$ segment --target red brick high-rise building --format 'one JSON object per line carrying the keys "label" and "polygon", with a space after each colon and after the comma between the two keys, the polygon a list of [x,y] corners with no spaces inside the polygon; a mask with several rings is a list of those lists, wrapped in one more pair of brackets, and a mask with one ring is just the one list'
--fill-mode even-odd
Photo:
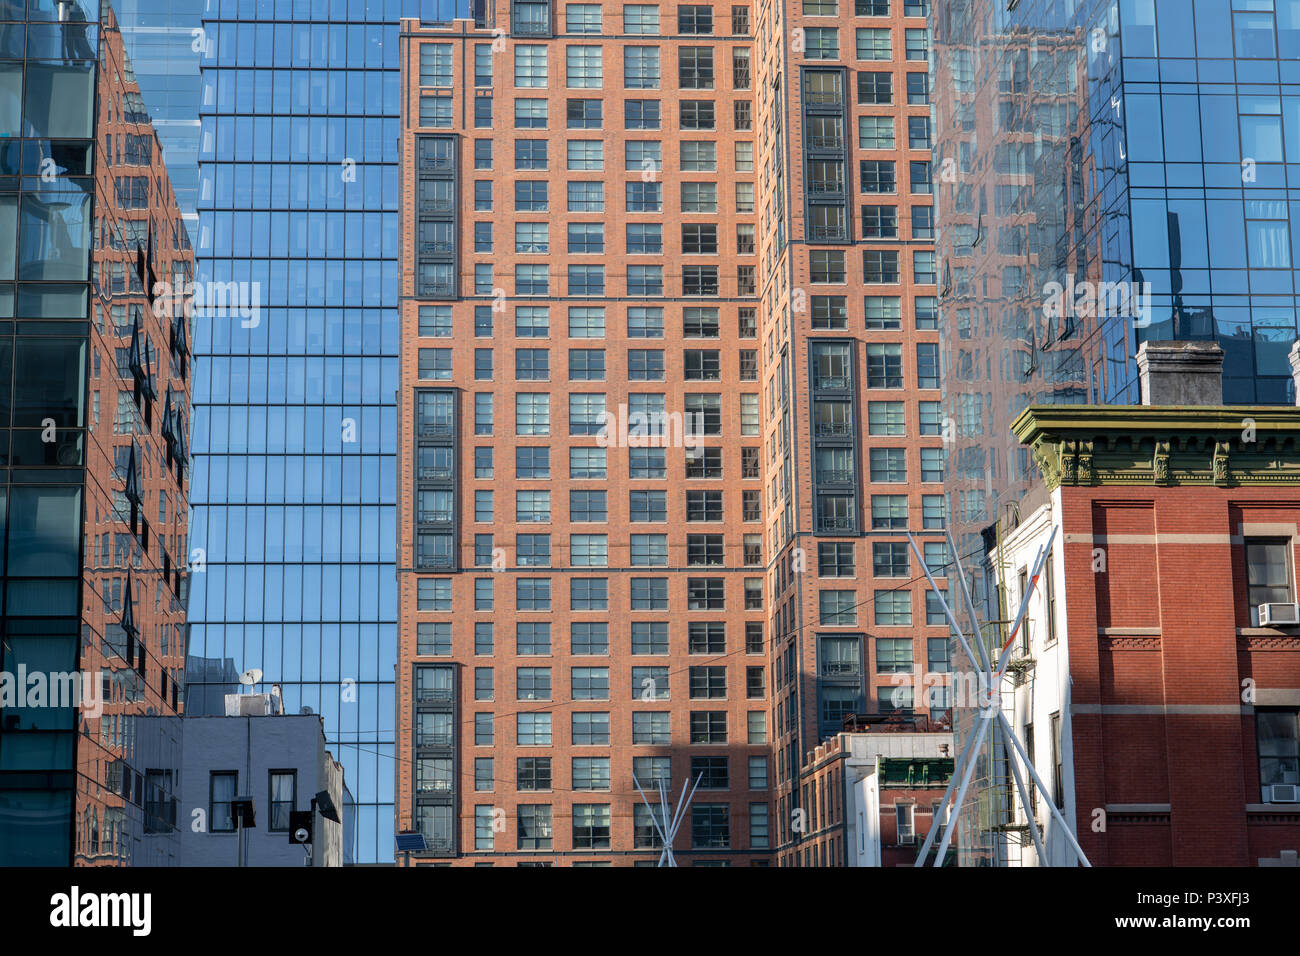
{"label": "red brick high-rise building", "polygon": [[[943,528],[940,436],[924,4],[910,1],[743,5],[500,2],[470,20],[404,25],[399,521],[398,830],[421,829],[430,849],[417,862],[545,864],[655,863],[658,835],[633,783],[701,781],[673,847],[681,865],[737,865],[809,862],[794,852],[805,833],[790,826],[803,754],[854,714],[931,712],[893,685],[922,671],[946,669],[946,650],[929,645],[924,580],[903,534]],[[948,560],[933,533],[925,555],[937,567]]]}

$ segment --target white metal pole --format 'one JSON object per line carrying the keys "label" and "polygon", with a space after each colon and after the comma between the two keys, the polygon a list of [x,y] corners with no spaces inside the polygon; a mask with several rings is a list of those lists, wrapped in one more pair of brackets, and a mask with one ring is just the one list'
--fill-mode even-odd
{"label": "white metal pole", "polygon": [[[955,762],[953,772],[940,804],[941,811],[947,809],[949,799],[953,792],[959,778],[959,774],[963,771],[968,758],[973,760],[974,745],[977,735],[973,733],[968,736],[965,747]],[[919,853],[915,866],[919,867],[923,866],[928,852],[940,830],[937,819],[932,819],[931,826]]]}
{"label": "white metal pole", "polygon": [[1080,861],[1086,867],[1092,867],[1087,859],[1071,828],[1056,805],[1055,799],[1048,791],[1030,760],[1012,731],[1004,715],[999,710],[997,717],[1008,734],[1017,751],[1024,761],[1028,772],[1044,797],[1052,814],[1060,824]]}
{"label": "white metal pole", "polygon": [[[957,821],[973,772],[976,763],[973,753],[965,768],[961,785],[957,794],[953,812],[947,822],[941,842],[936,854],[935,867],[941,867]],[[973,738],[975,750],[978,750],[987,735],[990,724],[990,720],[981,720],[979,729]]]}

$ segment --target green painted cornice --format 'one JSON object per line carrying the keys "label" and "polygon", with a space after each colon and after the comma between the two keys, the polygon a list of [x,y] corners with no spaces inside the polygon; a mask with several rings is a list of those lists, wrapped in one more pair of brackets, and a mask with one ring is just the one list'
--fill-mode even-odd
{"label": "green painted cornice", "polygon": [[1287,406],[1231,406],[1191,407],[1145,406],[1037,405],[1026,408],[1010,426],[1015,437],[1028,447],[1049,488],[1100,485],[1214,485],[1225,487],[1248,485],[1300,485],[1300,409]]}

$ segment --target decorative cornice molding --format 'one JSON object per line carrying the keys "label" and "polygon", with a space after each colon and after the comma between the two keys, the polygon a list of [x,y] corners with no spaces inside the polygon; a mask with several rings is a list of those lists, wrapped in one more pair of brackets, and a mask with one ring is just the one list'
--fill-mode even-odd
{"label": "decorative cornice molding", "polygon": [[1124,485],[1205,485],[1225,488],[1248,485],[1300,485],[1300,408],[1281,406],[1187,407],[1050,405],[1027,407],[1011,425],[1014,435],[1031,449],[1032,458],[1050,489],[1067,486]]}

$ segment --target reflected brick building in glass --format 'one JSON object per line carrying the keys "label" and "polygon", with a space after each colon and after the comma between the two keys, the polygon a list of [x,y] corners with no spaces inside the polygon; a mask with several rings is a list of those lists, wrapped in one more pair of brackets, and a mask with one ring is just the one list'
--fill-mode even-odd
{"label": "reflected brick building in glass", "polygon": [[[1223,398],[1229,404],[1290,403],[1293,391],[1286,355],[1296,336],[1296,256],[1300,249],[1300,13],[1292,3],[1235,3],[1230,0],[1133,0],[1063,4],[1042,1],[956,0],[935,7],[936,174],[940,223],[940,294],[945,324],[945,412],[954,440],[946,488],[959,550],[977,565],[986,550],[980,532],[1006,517],[1030,484],[1031,458],[1010,433],[1010,423],[1030,403],[1138,403],[1137,348],[1142,341],[1213,339],[1224,349]],[[986,845],[981,860],[993,863],[997,853]],[[1004,619],[1005,608],[992,607],[988,618]],[[977,574],[977,590],[996,598]]]}
{"label": "reflected brick building in glass", "polygon": [[[0,863],[11,865],[164,865],[174,861],[175,791],[179,749],[175,736],[136,733],[143,715],[176,715],[183,677],[189,360],[189,322],[183,304],[166,295],[165,283],[184,289],[192,276],[192,256],[154,132],[125,56],[112,10],[89,2],[27,4],[0,6],[0,71],[9,94],[0,152],[0,204],[6,241],[0,242],[0,377],[3,400],[4,591],[1,668],[13,697],[0,704]],[[50,691],[43,701],[34,695],[33,674],[44,678]]]}

